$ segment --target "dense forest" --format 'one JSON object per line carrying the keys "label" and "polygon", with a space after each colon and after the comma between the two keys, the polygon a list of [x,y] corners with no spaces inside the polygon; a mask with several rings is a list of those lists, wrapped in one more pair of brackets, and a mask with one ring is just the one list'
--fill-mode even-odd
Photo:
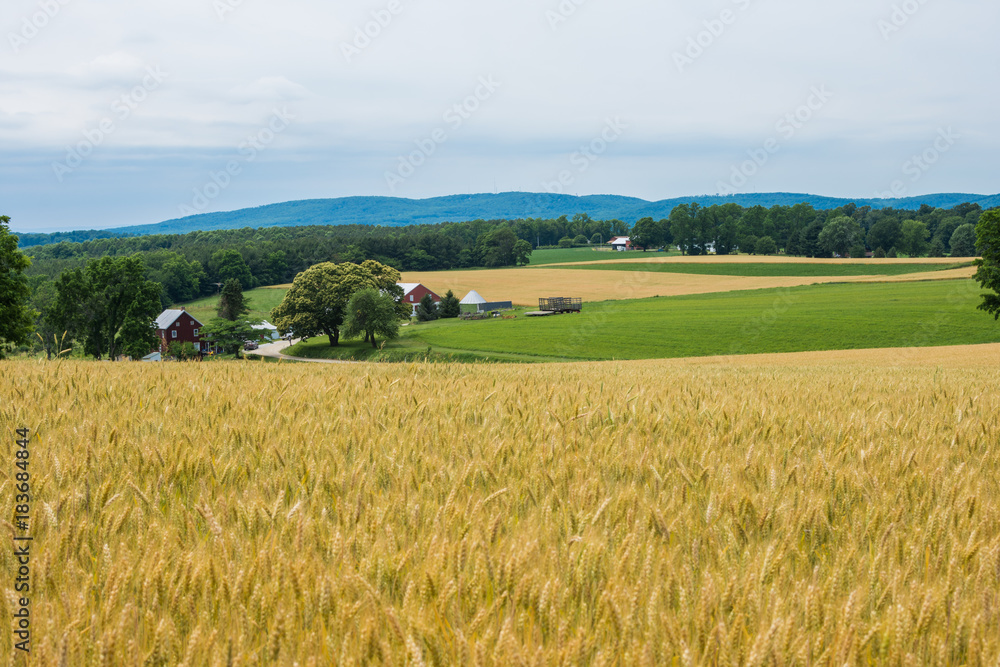
{"label": "dense forest", "polygon": [[[969,225],[975,225],[983,209],[977,204],[963,204],[947,210],[926,205],[917,210],[879,209],[851,204],[831,210],[818,210],[809,204],[746,208],[734,203],[704,207],[694,203],[677,205],[665,219],[643,218],[631,226],[619,220],[596,220],[585,214],[547,219],[490,220],[397,227],[358,225],[251,228],[193,232],[181,235],[158,235],[93,239],[79,243],[63,242],[26,249],[33,261],[28,273],[34,286],[56,279],[64,270],[82,267],[89,258],[143,255],[148,278],[163,285],[163,304],[181,302],[214,292],[218,283],[237,277],[245,288],[289,282],[300,272],[317,263],[373,259],[403,271],[506,266],[525,263],[532,247],[605,243],[613,236],[632,234],[633,243],[643,248],[678,247],[686,254],[751,252],[808,256],[855,255],[870,251],[877,256],[971,254]],[[960,240],[960,247],[952,248],[953,237]]]}

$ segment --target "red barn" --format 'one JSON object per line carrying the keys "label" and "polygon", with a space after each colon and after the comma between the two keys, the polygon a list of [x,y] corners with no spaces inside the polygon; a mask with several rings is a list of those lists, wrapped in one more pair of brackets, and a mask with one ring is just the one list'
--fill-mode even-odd
{"label": "red barn", "polygon": [[161,354],[166,354],[171,343],[176,341],[181,343],[188,342],[192,343],[198,352],[208,352],[209,347],[208,343],[202,343],[200,333],[203,324],[183,308],[177,309],[168,309],[163,311],[155,321],[156,333],[160,340],[159,350]]}
{"label": "red barn", "polygon": [[419,303],[425,294],[429,294],[435,303],[440,304],[441,299],[438,295],[419,283],[396,283],[403,288],[404,294],[403,301],[412,307],[412,316],[416,316],[416,308]]}

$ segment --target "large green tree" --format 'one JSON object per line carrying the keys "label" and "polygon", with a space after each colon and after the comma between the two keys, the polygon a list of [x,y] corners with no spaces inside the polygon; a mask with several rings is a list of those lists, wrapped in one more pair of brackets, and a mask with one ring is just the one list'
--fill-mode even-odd
{"label": "large green tree", "polygon": [[404,317],[410,313],[410,307],[402,303],[403,291],[397,284],[400,278],[399,271],[373,260],[367,260],[360,264],[346,263],[336,264],[328,262],[315,265],[297,275],[292,285],[279,306],[272,310],[272,319],[282,335],[292,330],[296,336],[326,335],[332,347],[338,345],[344,320],[347,303],[355,292],[369,287],[390,295],[395,303],[399,317]]}
{"label": "large green tree", "polygon": [[26,344],[33,329],[36,312],[29,307],[31,292],[27,279],[24,274],[31,264],[30,259],[18,249],[18,238],[9,232],[9,216],[0,216],[0,359],[4,358],[6,350],[14,346]]}
{"label": "large green tree", "polygon": [[533,250],[531,245],[527,240],[519,239],[514,245],[513,250],[515,262],[517,266],[524,266],[530,263],[530,256]]}
{"label": "large green tree", "polygon": [[83,340],[85,353],[100,359],[105,356],[112,360],[123,354],[138,359],[157,346],[158,341],[152,323],[160,310],[161,284],[146,279],[144,262],[140,255],[119,258],[105,257],[88,262],[84,268],[63,272],[56,284],[58,296],[53,315],[54,325],[61,326],[75,338]]}
{"label": "large green tree", "polygon": [[911,257],[918,257],[926,253],[929,247],[927,242],[930,236],[930,233],[926,224],[922,222],[914,220],[904,220],[901,225],[901,230],[900,241],[897,248]]}
{"label": "large green tree", "polygon": [[244,289],[251,289],[254,285],[252,274],[242,254],[235,249],[219,250],[212,255],[210,264],[219,282],[224,283],[231,279],[238,279]]}
{"label": "large green tree", "polygon": [[144,255],[147,271],[147,278],[161,284],[163,288],[161,303],[165,308],[172,304],[190,301],[202,295],[207,282],[207,277],[201,264],[196,260],[189,261],[179,254],[171,251],[148,252]]}
{"label": "large green tree", "polygon": [[883,218],[872,225],[867,234],[867,245],[874,250],[881,248],[885,251],[897,246],[901,233],[901,226],[899,221],[892,218]]}
{"label": "large green tree", "polygon": [[693,254],[700,254],[700,250],[696,246],[696,218],[700,207],[696,202],[689,205],[681,204],[672,209],[669,220],[673,241],[679,248],[684,255]]}
{"label": "large green tree", "polygon": [[983,294],[983,301],[978,308],[994,315],[995,319],[1000,319],[1000,208],[983,212],[976,227],[977,241],[976,245],[981,255],[981,259],[976,260],[977,270],[975,278],[984,289],[992,290],[993,294]]}
{"label": "large green tree", "polygon": [[828,221],[819,235],[819,242],[827,249],[843,257],[847,256],[851,248],[863,238],[863,233],[859,224],[854,220],[846,216],[837,216]]}
{"label": "large green tree", "polygon": [[344,325],[344,334],[350,338],[364,335],[365,342],[370,342],[373,348],[377,348],[376,336],[380,336],[388,340],[398,338],[400,323],[400,313],[398,305],[392,295],[381,292],[373,288],[364,288],[354,293],[347,304]]}
{"label": "large green tree", "polygon": [[950,239],[951,257],[972,257],[976,256],[976,229],[974,225],[968,224],[964,224],[955,229]]}
{"label": "large green tree", "polygon": [[518,239],[515,233],[509,227],[499,226],[483,234],[479,239],[477,250],[482,260],[482,264],[487,267],[493,267],[512,266],[516,264],[517,256],[515,249]]}
{"label": "large green tree", "polygon": [[649,248],[657,248],[665,242],[665,237],[662,225],[652,217],[644,217],[636,222],[632,230],[630,237],[633,247],[641,248],[644,252]]}
{"label": "large green tree", "polygon": [[217,314],[220,318],[231,321],[237,321],[249,312],[243,292],[240,280],[233,278],[229,278],[225,283],[221,291],[220,298],[217,308]]}

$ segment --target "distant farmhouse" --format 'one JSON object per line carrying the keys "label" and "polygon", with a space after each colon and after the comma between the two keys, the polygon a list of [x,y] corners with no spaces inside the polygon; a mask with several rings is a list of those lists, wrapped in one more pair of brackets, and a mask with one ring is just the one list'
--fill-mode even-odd
{"label": "distant farmhouse", "polygon": [[419,283],[397,283],[404,291],[403,301],[412,307],[412,316],[416,316],[416,309],[423,297],[428,293],[436,304],[440,304],[442,299],[435,293]]}
{"label": "distant farmhouse", "polygon": [[610,244],[613,250],[620,251],[632,250],[632,245],[630,237],[620,236],[611,239]]}
{"label": "distant farmhouse", "polygon": [[169,345],[174,342],[191,342],[197,352],[209,352],[209,343],[203,343],[200,334],[200,330],[204,325],[182,307],[179,309],[168,309],[163,311],[155,321],[156,334],[160,340],[159,351],[162,356],[168,352]]}

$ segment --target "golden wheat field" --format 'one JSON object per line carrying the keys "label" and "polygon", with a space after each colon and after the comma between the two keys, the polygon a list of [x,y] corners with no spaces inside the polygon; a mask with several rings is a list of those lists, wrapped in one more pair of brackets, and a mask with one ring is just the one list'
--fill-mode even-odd
{"label": "golden wheat field", "polygon": [[[44,665],[923,665],[996,664],[1000,654],[1000,369],[983,358],[985,347],[910,354],[902,365],[891,352],[824,358],[718,360],[530,366],[45,363],[0,362],[0,425],[10,455],[17,426],[32,428],[33,664]],[[0,466],[0,503],[13,507],[12,454]],[[9,620],[15,603],[6,580],[0,612]],[[15,570],[11,548],[0,551],[2,577]],[[0,655],[12,656],[10,631],[0,632]]]}
{"label": "golden wheat field", "polygon": [[512,301],[515,305],[537,306],[539,297],[569,294],[593,301],[648,298],[655,296],[678,296],[732,291],[790,287],[823,283],[864,282],[897,282],[970,278],[975,272],[974,266],[955,269],[890,276],[813,276],[799,277],[777,276],[740,276],[624,271],[598,271],[582,269],[517,268],[467,271],[405,272],[402,278],[405,282],[422,283],[441,295],[450,289],[460,298],[472,290],[477,290],[489,301]]}

